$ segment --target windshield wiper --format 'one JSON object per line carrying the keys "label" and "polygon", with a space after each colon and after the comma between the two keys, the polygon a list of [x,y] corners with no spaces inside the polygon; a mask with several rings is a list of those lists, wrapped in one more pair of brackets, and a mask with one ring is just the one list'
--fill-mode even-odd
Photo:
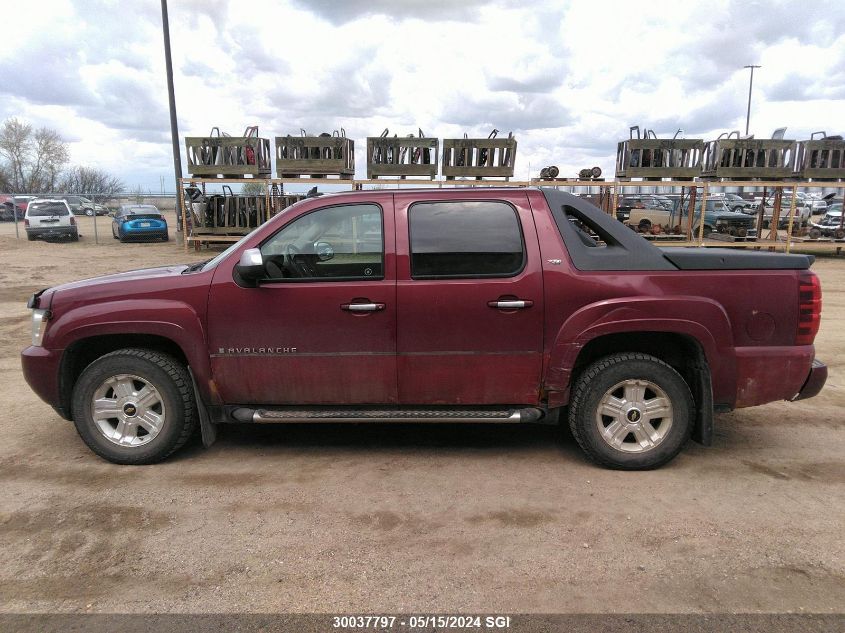
{"label": "windshield wiper", "polygon": [[188,266],[181,274],[185,274],[195,272],[201,270],[203,266],[211,260],[203,260],[205,261],[196,262]]}

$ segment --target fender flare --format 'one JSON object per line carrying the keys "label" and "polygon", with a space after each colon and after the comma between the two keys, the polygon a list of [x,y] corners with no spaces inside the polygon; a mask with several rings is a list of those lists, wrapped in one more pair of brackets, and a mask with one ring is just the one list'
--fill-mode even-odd
{"label": "fender flare", "polygon": [[65,350],[73,344],[88,338],[107,335],[149,335],[161,337],[174,343],[183,353],[196,378],[198,389],[205,402],[214,402],[217,395],[211,380],[211,367],[201,318],[188,304],[174,300],[153,299],[149,300],[130,299],[85,305],[81,305],[61,314],[48,328],[49,343],[52,348]]}
{"label": "fender flare", "polygon": [[728,315],[718,303],[708,298],[689,296],[667,297],[623,297],[596,302],[580,308],[563,323],[550,348],[545,375],[545,388],[552,392],[561,392],[563,403],[567,401],[573,369],[580,353],[589,342],[599,337],[610,334],[645,332],[663,332],[683,335],[692,339],[700,345],[714,377],[714,394],[730,393],[736,374],[732,329]]}

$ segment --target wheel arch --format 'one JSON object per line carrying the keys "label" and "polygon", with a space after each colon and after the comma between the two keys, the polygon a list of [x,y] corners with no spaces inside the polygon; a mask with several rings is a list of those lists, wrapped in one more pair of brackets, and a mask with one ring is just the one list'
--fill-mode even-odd
{"label": "wheel arch", "polygon": [[58,384],[61,409],[66,418],[70,418],[72,392],[77,380],[87,366],[99,358],[109,353],[126,348],[146,349],[170,355],[186,366],[190,364],[188,358],[182,348],[172,339],[162,335],[142,333],[120,333],[95,335],[78,338],[64,349],[59,366]]}
{"label": "wheel arch", "polygon": [[712,441],[713,415],[713,401],[711,372],[704,349],[700,342],[693,336],[676,332],[637,331],[631,332],[605,334],[592,339],[580,350],[572,370],[572,382],[576,381],[583,370],[595,361],[620,351],[646,354],[662,361],[678,372],[687,384],[693,397],[695,407],[693,439],[704,445],[710,445]]}
{"label": "wheel arch", "polygon": [[639,352],[655,356],[677,370],[687,381],[693,393],[698,413],[696,439],[707,441],[715,396],[716,402],[731,403],[735,397],[736,366],[731,325],[723,308],[714,301],[697,297],[651,298],[633,297],[609,300],[588,305],[574,313],[562,326],[549,350],[544,383],[550,407],[566,406],[569,401],[571,384],[578,372],[597,358],[616,352]]}

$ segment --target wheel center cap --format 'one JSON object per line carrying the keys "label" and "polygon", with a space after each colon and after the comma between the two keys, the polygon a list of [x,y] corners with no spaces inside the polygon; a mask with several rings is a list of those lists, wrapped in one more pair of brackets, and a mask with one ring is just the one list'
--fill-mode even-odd
{"label": "wheel center cap", "polygon": [[640,421],[642,416],[640,410],[635,408],[631,408],[626,415],[628,421],[632,423],[636,423]]}
{"label": "wheel center cap", "polygon": [[131,403],[128,403],[123,406],[123,411],[125,415],[131,417],[137,415],[137,408],[135,404]]}

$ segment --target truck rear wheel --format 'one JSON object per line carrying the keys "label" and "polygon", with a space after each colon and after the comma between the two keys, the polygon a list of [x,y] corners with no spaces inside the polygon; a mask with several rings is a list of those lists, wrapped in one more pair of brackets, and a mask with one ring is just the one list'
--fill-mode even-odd
{"label": "truck rear wheel", "polygon": [[656,468],[668,462],[678,454],[690,437],[693,428],[694,404],[688,385],[677,371],[657,358],[641,353],[621,353],[605,357],[591,364],[579,376],[574,385],[569,415],[569,422],[573,435],[580,446],[593,461],[610,468],[625,470],[640,470]]}
{"label": "truck rear wheel", "polygon": [[122,349],[103,356],[92,363],[83,371],[74,388],[72,406],[74,423],[80,436],[95,453],[109,461],[120,464],[149,464],[163,460],[183,445],[195,429],[197,417],[191,381],[187,369],[171,356],[150,350],[138,349]]}

